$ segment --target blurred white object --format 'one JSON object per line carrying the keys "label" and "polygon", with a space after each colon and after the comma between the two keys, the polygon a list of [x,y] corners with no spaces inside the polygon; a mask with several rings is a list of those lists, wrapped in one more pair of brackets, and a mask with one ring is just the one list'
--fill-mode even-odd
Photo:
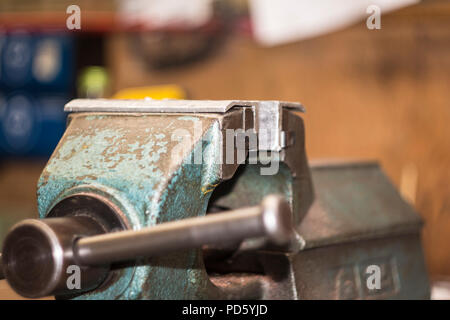
{"label": "blurred white object", "polygon": [[366,20],[371,14],[366,12],[368,6],[375,5],[381,9],[381,26],[383,14],[396,9],[419,2],[419,0],[319,0],[312,1],[308,0],[250,0],[250,11],[254,33],[257,41],[264,45],[271,46],[314,37],[340,29],[359,21]]}
{"label": "blurred white object", "polygon": [[120,0],[118,3],[121,21],[126,24],[137,24],[156,29],[170,26],[174,26],[190,28],[197,27],[205,24],[211,19],[213,11],[212,6],[212,0]]}
{"label": "blurred white object", "polygon": [[447,281],[443,280],[441,281],[437,281],[433,282],[431,290],[431,299],[434,300],[450,300],[450,281]]}
{"label": "blurred white object", "polygon": [[34,54],[33,60],[32,71],[34,76],[37,80],[41,82],[46,83],[53,81],[58,74],[62,66],[62,49],[60,44],[56,40],[50,39],[46,39],[38,43],[35,55]]}

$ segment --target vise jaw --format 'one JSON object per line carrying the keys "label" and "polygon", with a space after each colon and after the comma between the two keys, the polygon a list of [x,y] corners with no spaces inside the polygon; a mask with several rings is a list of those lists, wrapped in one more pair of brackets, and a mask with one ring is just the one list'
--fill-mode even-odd
{"label": "vise jaw", "polygon": [[[65,111],[69,112],[66,131],[42,173],[38,183],[38,209],[41,220],[25,221],[12,229],[6,239],[3,251],[3,270],[8,281],[22,295],[34,297],[53,293],[59,298],[90,299],[257,299],[426,297],[429,291],[419,239],[421,220],[401,199],[376,166],[333,166],[331,171],[315,167],[311,171],[306,158],[301,104],[288,102],[227,100],[216,101],[158,100],[97,100],[73,100],[66,105]],[[360,284],[364,281],[363,266],[381,263],[388,289],[377,295]],[[30,267],[45,283],[27,287],[24,274],[12,267],[22,254],[27,251]],[[77,290],[67,290],[65,268],[71,265],[81,265],[82,286]],[[50,267],[43,268],[40,263],[45,250],[51,252]],[[365,200],[370,206],[384,211],[370,211],[356,198]],[[25,233],[40,246],[22,242]],[[413,277],[420,280],[416,287],[405,285]],[[417,263],[409,274],[405,268],[412,260]],[[319,180],[319,189],[313,190],[314,179]],[[30,249],[18,252],[19,245]],[[358,279],[355,284],[347,279]]]}

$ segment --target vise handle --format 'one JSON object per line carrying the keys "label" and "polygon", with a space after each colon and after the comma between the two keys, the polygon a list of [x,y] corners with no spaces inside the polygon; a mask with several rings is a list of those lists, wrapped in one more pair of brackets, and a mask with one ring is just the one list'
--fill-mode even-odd
{"label": "vise handle", "polygon": [[293,229],[292,222],[292,214],[288,203],[280,196],[270,195],[265,197],[260,205],[212,214],[206,216],[179,220],[137,230],[128,230],[103,234],[100,228],[88,217],[72,217],[37,219],[27,219],[14,226],[5,239],[0,271],[14,290],[26,297],[40,297],[53,294],[73,293],[67,289],[66,280],[68,275],[64,268],[71,265],[82,266],[86,275],[82,286],[85,291],[98,287],[105,278],[111,263],[127,261],[168,253],[179,250],[197,248],[203,245],[216,245],[251,238],[265,236],[277,244],[283,244],[291,239]]}

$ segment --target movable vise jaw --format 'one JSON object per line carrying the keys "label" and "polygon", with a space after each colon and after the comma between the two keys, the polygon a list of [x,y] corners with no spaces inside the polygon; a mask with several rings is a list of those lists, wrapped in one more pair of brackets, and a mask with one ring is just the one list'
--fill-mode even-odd
{"label": "movable vise jaw", "polygon": [[[301,104],[272,101],[103,100],[74,100],[66,105],[65,111],[69,112],[67,129],[39,179],[38,188],[38,209],[41,220],[27,220],[16,225],[5,240],[3,255],[4,274],[11,285],[19,294],[30,297],[52,295],[92,299],[178,299],[239,297],[248,294],[238,286],[222,286],[212,283],[205,267],[201,247],[213,257],[217,252],[229,254],[243,246],[272,247],[285,250],[299,245],[291,233],[293,224],[298,224],[306,213],[312,201],[312,184],[304,147],[304,125],[298,113],[303,111]],[[67,288],[69,266],[81,266],[81,288]],[[236,184],[231,193],[220,187],[226,179]]]}
{"label": "movable vise jaw", "polygon": [[[308,165],[305,149],[305,136],[301,104],[276,101],[99,100],[72,100],[64,108],[69,113],[66,131],[42,173],[38,183],[38,208],[40,219],[23,220],[13,227],[5,239],[0,264],[0,276],[4,276],[14,290],[26,297],[40,297],[50,295],[65,299],[345,299],[427,298],[429,290],[420,239],[421,219],[402,198],[375,164]],[[379,271],[380,289],[377,280],[373,283],[367,270]]]}

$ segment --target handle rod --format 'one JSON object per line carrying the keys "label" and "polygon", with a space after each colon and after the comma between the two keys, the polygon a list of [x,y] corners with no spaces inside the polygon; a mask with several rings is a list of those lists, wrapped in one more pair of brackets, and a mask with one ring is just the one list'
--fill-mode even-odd
{"label": "handle rod", "polygon": [[263,236],[267,236],[275,243],[285,243],[290,237],[292,229],[292,221],[290,207],[281,197],[272,195],[266,197],[260,205],[213,214],[202,217],[191,218],[162,224],[137,230],[131,230],[92,236],[79,239],[74,247],[75,260],[82,265],[102,265],[114,262],[131,260],[141,257],[147,257],[179,250],[195,248],[204,245],[222,244],[228,242]]}

